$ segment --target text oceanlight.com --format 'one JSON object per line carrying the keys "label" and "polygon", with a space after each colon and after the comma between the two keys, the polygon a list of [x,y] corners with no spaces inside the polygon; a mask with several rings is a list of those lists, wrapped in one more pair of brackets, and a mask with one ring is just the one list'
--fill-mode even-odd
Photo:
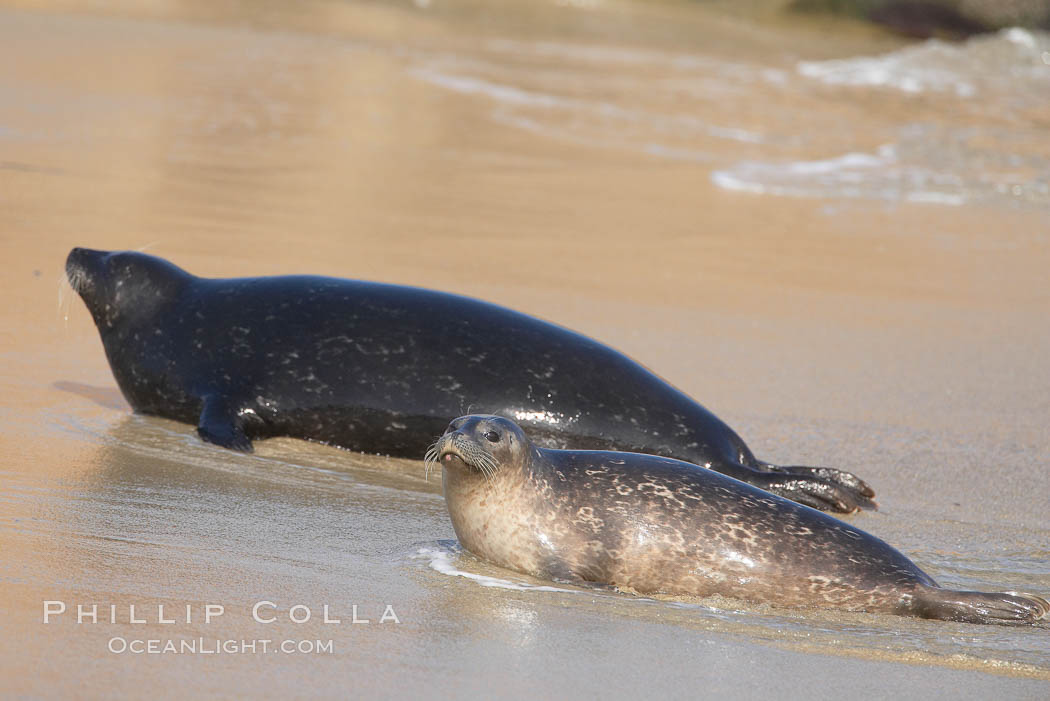
{"label": "text oceanlight.com", "polygon": [[114,637],[108,641],[109,652],[116,654],[228,654],[226,655],[279,653],[286,654],[334,654],[334,640],[283,640],[277,641],[268,639],[238,640],[229,639],[225,640],[199,638],[187,639],[145,639]]}

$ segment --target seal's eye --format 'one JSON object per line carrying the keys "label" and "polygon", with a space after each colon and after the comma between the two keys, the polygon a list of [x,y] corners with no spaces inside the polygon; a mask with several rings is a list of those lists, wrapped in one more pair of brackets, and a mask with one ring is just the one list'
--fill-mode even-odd
{"label": "seal's eye", "polygon": [[495,443],[500,441],[500,435],[495,431],[489,431],[485,434],[485,438],[489,441]]}

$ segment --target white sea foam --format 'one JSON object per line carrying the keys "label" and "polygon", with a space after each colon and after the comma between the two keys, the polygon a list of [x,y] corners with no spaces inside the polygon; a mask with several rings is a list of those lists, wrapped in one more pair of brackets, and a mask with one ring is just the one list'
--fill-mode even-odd
{"label": "white sea foam", "polygon": [[499,102],[522,106],[548,108],[569,108],[577,106],[578,101],[559,97],[548,94],[525,90],[517,87],[501,84],[474,77],[447,73],[428,68],[416,68],[408,72],[414,77],[446,89],[463,94],[481,95]]}
{"label": "white sea foam", "polygon": [[666,55],[661,52],[616,46],[607,46],[588,44],[575,44],[547,41],[524,41],[499,38],[486,41],[484,46],[491,51],[501,53],[526,54],[549,58],[556,58],[589,63],[608,64],[612,63],[633,65],[654,63],[665,59]]}
{"label": "white sea foam", "polygon": [[591,10],[595,9],[601,5],[600,0],[555,0],[555,5],[562,7],[569,7],[582,10]]}
{"label": "white sea foam", "polygon": [[[485,42],[486,52],[468,55],[419,55],[409,74],[436,87],[487,102],[492,121],[547,138],[604,150],[640,153],[663,159],[701,164],[725,163],[709,176],[719,188],[778,196],[866,199],[951,207],[976,202],[1013,207],[1043,207],[1050,203],[1050,179],[1040,118],[1050,107],[1050,33],[1015,29],[957,44],[932,40],[879,56],[799,63],[793,72],[771,67],[747,66],[704,56],[615,46],[495,39]],[[876,114],[867,132],[893,143],[876,150],[848,145],[857,126],[846,113],[818,114],[829,95],[851,106],[885,99],[884,95],[857,96],[857,88],[926,95],[923,109],[880,129],[878,118],[898,119],[896,110],[889,115]],[[758,85],[779,108],[737,123],[710,104],[724,95],[735,101]],[[837,87],[823,90],[818,103],[806,102],[807,92],[797,88],[813,79]],[[832,143],[848,144],[824,157],[808,157]],[[648,69],[638,76],[634,66],[659,67],[662,79],[653,80]],[[779,100],[783,90],[792,93],[785,107]]]}
{"label": "white sea foam", "polygon": [[920,93],[926,91],[952,91],[960,97],[970,97],[976,93],[976,87],[952,70],[918,65],[914,65],[918,57],[926,58],[933,52],[948,52],[948,47],[937,42],[878,57],[864,57],[813,62],[800,62],[796,68],[801,75],[833,85],[847,85],[889,87],[908,93]]}
{"label": "white sea foam", "polygon": [[764,143],[765,137],[760,133],[734,127],[725,127],[714,125],[710,125],[706,127],[706,132],[713,137],[747,143]]}
{"label": "white sea foam", "polygon": [[1013,89],[1012,81],[1037,81],[1045,87],[1050,86],[1050,76],[1044,57],[1050,49],[1050,35],[1019,28],[1010,28],[993,35],[977,37],[960,44],[952,44],[934,39],[879,56],[849,58],[821,61],[802,61],[795,66],[799,74],[832,85],[845,85],[890,88],[913,94],[929,92],[952,93],[963,98],[970,98],[989,89],[1000,88]]}
{"label": "white sea foam", "polygon": [[658,143],[648,143],[643,148],[644,152],[651,155],[672,160],[696,162],[706,163],[714,160],[714,156],[707,152],[691,149],[686,149],[673,147]]}
{"label": "white sea foam", "polygon": [[712,183],[724,189],[761,194],[804,197],[866,198],[957,206],[966,203],[961,181],[951,174],[938,173],[916,166],[899,164],[894,145],[884,145],[875,154],[852,152],[828,159],[808,161],[792,161],[780,163],[747,161],[739,163],[728,169],[714,171],[711,175]]}
{"label": "white sea foam", "polygon": [[[764,134],[744,129],[708,123],[689,114],[663,114],[625,108],[610,102],[567,97],[531,90],[470,75],[442,70],[434,66],[410,68],[409,75],[442,88],[462,94],[482,96],[498,103],[499,109],[492,115],[497,121],[538,133],[559,137],[571,136],[574,141],[608,146],[617,143],[620,148],[629,147],[629,141],[625,140],[625,127],[637,132],[684,134],[700,134],[719,139],[753,144],[765,142]],[[536,119],[519,114],[530,110],[534,115],[538,111],[557,111],[570,113],[575,119]],[[639,145],[639,150],[648,151],[648,145]]]}
{"label": "white sea foam", "polygon": [[743,70],[753,70],[741,64],[698,54],[683,54],[621,46],[543,41],[525,41],[500,38],[486,41],[484,47],[493,52],[561,59],[572,64],[596,64],[603,66],[619,65],[624,66],[651,65],[664,66],[678,70],[689,71],[703,70],[707,72],[739,74]]}
{"label": "white sea foam", "polygon": [[416,554],[415,558],[428,560],[428,565],[434,570],[444,575],[460,577],[473,581],[481,586],[519,591],[557,592],[575,594],[592,593],[581,590],[576,590],[544,585],[536,585],[473,573],[458,569],[453,563],[454,552],[449,550],[436,547],[421,547]]}
{"label": "white sea foam", "polygon": [[474,573],[458,569],[452,562],[457,553],[455,550],[438,546],[420,547],[412,559],[426,560],[429,567],[442,575],[465,578],[483,587],[510,590],[583,595],[592,600],[627,601],[642,605],[666,606],[679,609],[686,609],[724,620],[738,620],[739,611],[724,610],[694,602],[666,600],[659,600],[643,596],[627,596],[608,591],[588,589],[574,589],[545,585],[537,585]]}

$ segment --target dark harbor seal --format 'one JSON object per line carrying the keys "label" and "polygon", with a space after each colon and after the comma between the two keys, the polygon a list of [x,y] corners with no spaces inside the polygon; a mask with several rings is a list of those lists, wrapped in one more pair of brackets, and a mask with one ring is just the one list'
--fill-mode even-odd
{"label": "dark harbor seal", "polygon": [[495,305],[460,296],[411,287],[311,276],[229,279],[201,279],[160,258],[133,252],[106,252],[76,248],[67,256],[67,276],[94,318],[118,386],[135,411],[195,424],[202,439],[232,449],[251,450],[251,440],[286,435],[365,452],[411,457],[420,455],[453,417],[474,409],[518,420],[539,445],[636,451],[673,457],[707,467],[818,508],[846,511],[873,506],[871,489],[852,474],[828,468],[778,467],[756,459],[740,437],[710,411],[631,359],[606,346],[564,328]]}
{"label": "dark harbor seal", "polygon": [[1028,594],[955,591],[945,589],[889,544],[833,517],[711,471],[672,459],[631,453],[542,449],[528,440],[521,428],[502,416],[469,416],[454,420],[426,457],[428,467],[438,461],[443,467],[443,489],[452,524],[462,547],[494,564],[544,578],[605,584],[648,594],[722,596],[789,607],[814,607],[897,614],[976,623],[1033,622],[1049,613],[1050,602]]}

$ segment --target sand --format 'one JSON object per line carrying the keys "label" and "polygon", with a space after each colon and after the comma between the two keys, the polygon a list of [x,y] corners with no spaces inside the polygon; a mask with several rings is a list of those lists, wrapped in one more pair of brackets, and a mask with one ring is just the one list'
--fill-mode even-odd
{"label": "sand", "polygon": [[[326,274],[420,285],[481,297],[569,326],[619,348],[690,393],[730,423],[764,460],[848,468],[876,487],[881,510],[849,519],[900,548],[945,585],[1050,593],[1049,475],[1050,217],[1040,201],[970,197],[954,207],[891,197],[779,196],[721,189],[711,173],[763,157],[815,161],[848,152],[873,153],[905,123],[962,125],[1001,150],[1025,147],[1035,183],[1047,167],[1038,114],[1024,105],[985,110],[970,102],[799,82],[795,62],[895,51],[898,44],[862,28],[725,15],[675,3],[435,3],[431,6],[333,3],[8,3],[0,12],[0,358],[0,695],[11,698],[456,696],[797,698],[1046,697],[1050,675],[1050,629],[971,626],[884,616],[647,601],[606,592],[554,591],[458,552],[436,480],[424,481],[422,462],[364,456],[285,439],[261,442],[254,456],[236,455],[200,443],[189,426],[132,415],[112,379],[91,319],[61,278],[69,248],[144,248],[201,275]],[[314,651],[138,654],[113,648],[149,639],[214,647],[225,640],[304,641]],[[76,623],[76,604],[99,604],[100,623]],[[43,623],[46,601],[65,603],[67,611]],[[208,604],[225,612],[204,624]]]}

